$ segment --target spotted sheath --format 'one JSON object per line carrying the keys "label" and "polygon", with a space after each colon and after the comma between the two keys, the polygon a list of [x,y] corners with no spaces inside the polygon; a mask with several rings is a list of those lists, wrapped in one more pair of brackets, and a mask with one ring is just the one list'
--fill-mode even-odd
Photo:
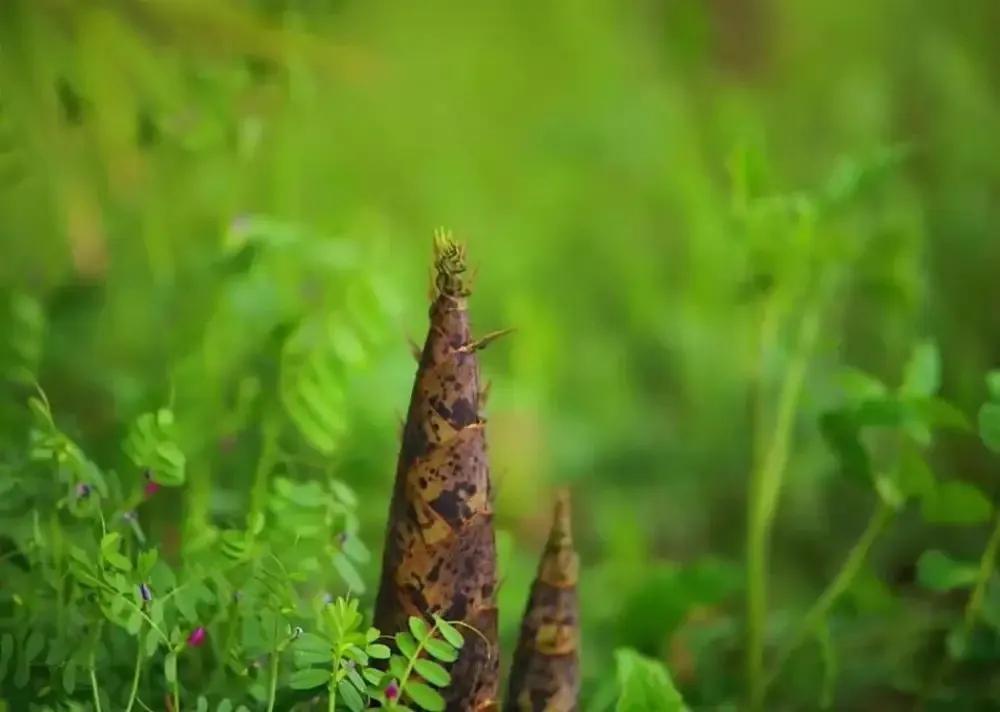
{"label": "spotted sheath", "polygon": [[579,565],[572,539],[570,503],[568,493],[564,491],[558,495],[552,525],[525,611],[511,671],[508,694],[504,708],[506,712],[569,712],[577,710],[579,690],[579,612],[577,589]]}
{"label": "spotted sheath", "polygon": [[404,431],[390,511],[379,592],[376,600],[375,625],[386,634],[406,630],[408,617],[436,614],[450,621],[462,621],[479,632],[465,630],[465,644],[451,670],[453,683],[442,691],[449,711],[496,710],[499,684],[499,653],[497,644],[496,561],[490,474],[486,450],[484,422],[480,416],[480,384],[475,342],[471,339],[467,306],[468,290],[464,249],[439,234],[435,247],[435,293],[430,312],[430,326],[419,364]]}

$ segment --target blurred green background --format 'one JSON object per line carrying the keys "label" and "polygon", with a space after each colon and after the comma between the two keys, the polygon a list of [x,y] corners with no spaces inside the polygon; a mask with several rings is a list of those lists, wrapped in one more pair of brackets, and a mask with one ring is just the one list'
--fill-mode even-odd
{"label": "blurred green background", "polygon": [[[0,5],[0,229],[4,359],[35,370],[58,418],[99,464],[124,469],[120,441],[137,413],[172,402],[184,434],[191,493],[170,491],[156,517],[225,523],[245,508],[259,447],[258,418],[270,406],[286,414],[291,452],[334,473],[359,492],[365,541],[377,552],[414,365],[406,339],[421,341],[425,332],[432,231],[443,224],[465,241],[478,272],[472,306],[477,329],[517,328],[482,355],[483,375],[493,382],[487,414],[503,556],[502,629],[510,647],[547,526],[553,487],[573,487],[582,570],[587,709],[604,709],[613,647],[628,644],[667,662],[692,706],[709,708],[739,699],[742,675],[745,514],[755,401],[767,404],[789,366],[799,309],[812,302],[812,285],[838,275],[821,302],[818,341],[810,357],[774,531],[770,611],[777,627],[821,590],[864,525],[874,497],[841,477],[815,423],[839,399],[844,367],[860,368],[896,385],[915,342],[931,337],[943,355],[943,394],[971,414],[985,396],[982,375],[1000,362],[1000,4],[765,0],[448,3],[259,0],[255,2],[8,0]],[[905,513],[877,549],[873,566],[848,593],[836,643],[842,709],[887,709],[920,674],[919,655],[935,655],[935,617],[964,603],[914,590],[914,561],[931,544],[978,558],[985,528],[929,527]],[[996,492],[997,469],[971,437],[954,436],[935,444],[934,468]],[[820,683],[819,653],[808,645],[779,696],[794,708],[809,709]],[[784,294],[776,338],[760,367],[757,340],[761,295]],[[318,359],[335,374],[315,404],[311,366]],[[8,407],[6,428],[25,417]],[[377,556],[362,576],[376,582]]]}

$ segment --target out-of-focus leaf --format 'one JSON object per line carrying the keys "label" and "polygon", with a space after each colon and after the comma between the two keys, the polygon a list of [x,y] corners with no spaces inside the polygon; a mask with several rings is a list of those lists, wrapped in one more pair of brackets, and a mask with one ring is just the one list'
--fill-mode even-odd
{"label": "out-of-focus leaf", "polygon": [[938,484],[933,494],[924,498],[922,511],[925,519],[928,523],[955,525],[970,525],[981,524],[989,519],[993,511],[993,505],[979,489],[973,485],[960,481],[946,481]]}
{"label": "out-of-focus leaf", "polygon": [[917,578],[920,584],[926,588],[938,591],[947,591],[952,589],[968,587],[974,584],[978,575],[978,566],[974,564],[956,561],[943,552],[937,549],[925,551],[917,562]]}
{"label": "out-of-focus leaf", "polygon": [[1000,403],[987,403],[982,406],[979,413],[979,430],[981,438],[987,447],[994,452],[1000,453]]}
{"label": "out-of-focus leaf", "polygon": [[905,367],[901,392],[906,396],[928,397],[936,394],[940,386],[941,361],[937,346],[932,341],[925,341],[917,345]]}
{"label": "out-of-focus leaf", "polygon": [[661,663],[642,656],[633,650],[623,648],[615,651],[615,656],[620,694],[615,712],[683,712],[687,709],[680,694],[676,689],[666,669]]}

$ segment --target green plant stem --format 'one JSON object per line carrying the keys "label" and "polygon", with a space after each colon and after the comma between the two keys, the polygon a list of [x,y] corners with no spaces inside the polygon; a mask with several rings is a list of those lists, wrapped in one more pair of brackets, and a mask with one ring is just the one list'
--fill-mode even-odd
{"label": "green plant stem", "polygon": [[334,656],[331,672],[330,682],[328,686],[329,693],[328,696],[328,712],[335,712],[337,692],[336,687],[337,681],[337,677],[339,673],[340,655],[341,650],[337,650],[338,654]]}
{"label": "green plant stem", "polygon": [[966,635],[971,632],[981,612],[983,600],[990,580],[996,568],[997,555],[1000,550],[1000,517],[999,515],[980,561],[976,584],[965,608],[963,623],[963,629]]}
{"label": "green plant stem", "polygon": [[392,703],[393,708],[398,707],[398,700],[402,698],[403,693],[405,689],[405,685],[413,671],[416,661],[423,651],[426,641],[431,639],[437,630],[436,622],[430,629],[426,637],[416,643],[417,645],[413,655],[410,659],[398,684],[399,690],[399,694],[397,700]]}
{"label": "green plant stem", "polygon": [[179,683],[179,670],[178,674],[175,678],[173,684],[173,704],[174,712],[181,712],[180,702]]}
{"label": "green plant stem", "polygon": [[771,686],[789,660],[792,654],[824,620],[832,607],[848,588],[861,571],[874,544],[894,515],[894,511],[890,506],[880,499],[863,532],[848,554],[839,570],[820,596],[800,621],[788,641],[779,653],[771,673],[765,682],[762,694]]}
{"label": "green plant stem", "polygon": [[272,651],[271,657],[269,698],[267,708],[267,712],[273,712],[276,698],[277,683],[279,667],[280,655],[278,651]]}
{"label": "green plant stem", "polygon": [[[765,450],[755,460],[751,473],[748,502],[747,531],[747,627],[746,672],[749,708],[758,710],[763,701],[764,682],[763,671],[763,652],[767,605],[768,550],[771,529],[789,456],[790,442],[796,414],[811,355],[818,335],[820,319],[818,305],[813,303],[802,317],[792,355],[780,387],[774,427]],[[769,344],[761,343],[761,359]]]}
{"label": "green plant stem", "polygon": [[135,663],[135,667],[129,696],[125,712],[131,712],[136,700],[138,688],[141,676],[143,653],[143,645],[141,637],[142,628],[141,625],[139,631],[136,636],[137,646],[137,651]]}
{"label": "green plant stem", "polygon": [[[980,560],[976,583],[964,609],[962,628],[962,635],[965,639],[970,635],[980,615],[987,586],[995,571],[997,555],[1000,550],[1000,515],[998,515],[992,532]],[[924,699],[933,694],[939,685],[945,681],[952,670],[953,660],[946,656],[939,665],[932,676],[923,694]]]}
{"label": "green plant stem", "polygon": [[95,708],[95,712],[102,712],[102,708],[100,700],[99,688],[96,673],[96,652],[97,646],[100,636],[103,623],[99,623],[97,629],[89,657],[89,676],[91,684],[94,703]]}

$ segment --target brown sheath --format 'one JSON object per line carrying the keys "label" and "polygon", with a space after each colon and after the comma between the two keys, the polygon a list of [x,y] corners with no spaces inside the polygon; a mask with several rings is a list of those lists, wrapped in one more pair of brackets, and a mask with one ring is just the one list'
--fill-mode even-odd
{"label": "brown sheath", "polygon": [[579,690],[579,610],[577,592],[579,564],[572,540],[570,500],[567,492],[563,491],[558,495],[552,527],[529,598],[511,671],[508,695],[504,707],[507,712],[569,712],[577,710]]}
{"label": "brown sheath", "polygon": [[486,450],[485,424],[480,415],[480,383],[476,349],[480,344],[471,340],[467,304],[468,290],[464,249],[440,234],[435,243],[435,293],[430,312],[430,328],[421,356],[404,431],[390,510],[380,586],[376,602],[375,625],[385,634],[406,630],[408,617],[436,614],[450,621],[462,621],[479,632],[461,629],[466,642],[451,670],[453,683],[443,691],[449,712],[496,709],[499,683],[499,658],[497,641],[496,564],[490,473]]}

